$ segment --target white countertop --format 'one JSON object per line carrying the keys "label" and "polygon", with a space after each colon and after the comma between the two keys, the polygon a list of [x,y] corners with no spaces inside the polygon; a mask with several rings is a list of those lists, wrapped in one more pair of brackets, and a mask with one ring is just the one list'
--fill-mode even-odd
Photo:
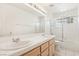
{"label": "white countertop", "polygon": [[[46,35],[46,36],[43,36],[38,34],[31,35],[31,37],[29,36],[29,37],[26,37],[22,39],[27,40],[27,39],[31,41],[31,43],[29,45],[22,48],[16,49],[15,50],[6,50],[6,51],[5,50],[0,50],[0,57],[2,55],[2,56],[18,56],[33,49],[33,48],[40,46],[41,44],[45,43],[47,41],[55,37],[54,35]],[[30,38],[29,37],[30,37]],[[6,42],[5,42],[6,43]],[[0,44],[1,44],[1,43]]]}

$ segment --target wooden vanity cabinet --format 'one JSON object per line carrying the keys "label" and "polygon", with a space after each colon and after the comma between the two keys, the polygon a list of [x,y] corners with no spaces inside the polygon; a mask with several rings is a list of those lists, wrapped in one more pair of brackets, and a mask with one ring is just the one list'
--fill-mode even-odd
{"label": "wooden vanity cabinet", "polygon": [[33,49],[32,50],[28,52],[23,54],[23,56],[54,56],[55,52],[55,44],[54,40],[50,39],[50,40],[44,43],[38,47]]}
{"label": "wooden vanity cabinet", "polygon": [[55,44],[54,40],[50,40],[49,43],[49,56],[54,56],[55,54]]}
{"label": "wooden vanity cabinet", "polygon": [[41,49],[40,53],[41,51],[41,56],[48,56],[49,52],[48,54],[48,49],[49,45],[48,47],[48,42],[47,42],[41,45]]}
{"label": "wooden vanity cabinet", "polygon": [[47,42],[41,45],[41,52],[42,52],[48,48],[48,42]]}
{"label": "wooden vanity cabinet", "polygon": [[49,55],[48,48],[44,50],[41,54],[41,56],[48,56]]}
{"label": "wooden vanity cabinet", "polygon": [[40,47],[38,47],[24,54],[24,56],[39,56],[40,54]]}
{"label": "wooden vanity cabinet", "polygon": [[55,50],[54,45],[50,45],[52,46],[49,46],[49,56],[54,56],[55,54]]}

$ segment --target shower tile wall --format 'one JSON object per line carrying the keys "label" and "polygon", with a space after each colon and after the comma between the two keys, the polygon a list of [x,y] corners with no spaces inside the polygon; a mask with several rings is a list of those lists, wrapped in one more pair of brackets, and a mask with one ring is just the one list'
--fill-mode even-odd
{"label": "shower tile wall", "polygon": [[[74,20],[73,23],[65,23],[67,22],[63,23],[63,37],[64,43],[62,44],[63,43],[57,44],[59,47],[57,47],[59,52],[58,56],[59,55],[64,55],[65,56],[72,55],[70,56],[75,55],[73,56],[78,55],[79,55],[79,46],[78,48],[79,42],[79,24],[78,19],[79,21],[78,17],[79,19],[78,14],[78,10],[77,9],[73,9],[73,10],[68,11],[61,13],[60,13],[56,15],[54,15],[54,19],[55,19],[59,18],[58,19],[62,17],[63,18],[67,17],[72,16],[77,16],[73,18],[75,19]],[[58,21],[56,19],[54,27],[53,28],[55,29],[54,34],[56,35],[56,39],[59,40],[62,40],[62,23],[58,23]],[[61,19],[63,20],[65,19]],[[60,41],[60,42],[61,42],[62,41]],[[61,49],[61,47],[62,47],[62,48]],[[72,51],[71,52],[71,50],[72,50]]]}

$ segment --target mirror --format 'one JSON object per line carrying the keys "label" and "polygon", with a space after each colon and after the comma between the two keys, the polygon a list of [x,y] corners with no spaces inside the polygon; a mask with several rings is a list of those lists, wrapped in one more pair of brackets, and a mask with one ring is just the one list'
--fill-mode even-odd
{"label": "mirror", "polygon": [[[30,12],[29,12],[26,10],[18,8],[15,6],[14,6],[7,4],[0,4],[0,37],[3,36],[9,36],[12,31],[12,34],[17,35],[21,34],[19,35],[24,34],[32,33],[39,32],[44,32],[44,21],[42,20],[39,19],[41,18],[37,18],[40,16],[35,15]],[[43,22],[42,23],[42,21],[43,21]]]}

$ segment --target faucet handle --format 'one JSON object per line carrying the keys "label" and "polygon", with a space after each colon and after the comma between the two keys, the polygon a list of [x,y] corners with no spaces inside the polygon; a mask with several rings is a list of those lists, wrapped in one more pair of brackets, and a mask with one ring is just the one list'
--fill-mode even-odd
{"label": "faucet handle", "polygon": [[16,42],[19,42],[20,40],[20,38],[16,38]]}
{"label": "faucet handle", "polygon": [[14,39],[16,38],[12,38],[12,41],[17,43],[18,42],[21,40],[18,38]]}

